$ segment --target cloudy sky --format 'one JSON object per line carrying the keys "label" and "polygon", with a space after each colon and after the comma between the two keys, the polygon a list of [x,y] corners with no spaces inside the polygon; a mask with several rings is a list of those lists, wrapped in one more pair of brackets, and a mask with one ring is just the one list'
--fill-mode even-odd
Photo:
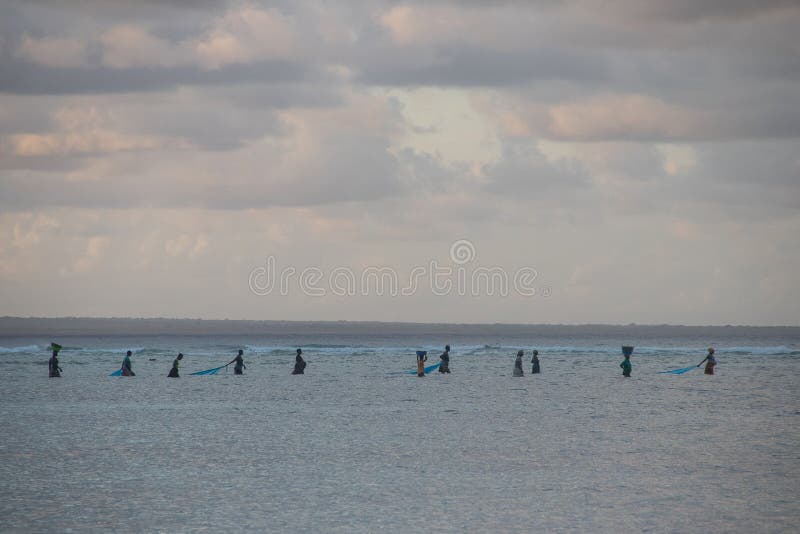
{"label": "cloudy sky", "polygon": [[[264,2],[63,0],[51,2],[0,2],[0,315],[154,316],[216,318],[552,323],[800,324],[800,3],[791,0],[429,1],[289,1]],[[379,294],[366,274],[391,268],[404,292]],[[492,293],[476,273],[490,268],[510,280],[507,294]],[[266,291],[269,272],[278,272],[275,290]],[[514,289],[518,273],[526,273],[524,292]],[[431,287],[433,268],[441,269],[438,290]],[[347,279],[357,283],[352,293],[340,290]]]}

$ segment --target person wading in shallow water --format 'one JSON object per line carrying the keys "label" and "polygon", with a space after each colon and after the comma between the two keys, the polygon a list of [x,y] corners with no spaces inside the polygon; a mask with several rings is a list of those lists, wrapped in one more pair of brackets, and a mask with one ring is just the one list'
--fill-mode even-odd
{"label": "person wading in shallow water", "polygon": [[525,351],[519,350],[516,357],[514,365],[513,374],[514,377],[520,377],[524,376],[522,360]]}
{"label": "person wading in shallow water", "polygon": [[426,376],[425,375],[424,365],[427,360],[427,351],[416,351],[417,363],[417,376],[420,377]]}
{"label": "person wading in shallow water", "polygon": [[531,374],[539,374],[540,372],[540,362],[538,356],[538,350],[533,350],[533,354],[531,362],[532,366]]}
{"label": "person wading in shallow water", "polygon": [[234,371],[235,375],[242,375],[243,371],[246,367],[243,361],[243,350],[239,349],[238,354],[228,365],[235,362]]}
{"label": "person wading in shallow water", "polygon": [[296,352],[296,359],[294,368],[291,374],[304,374],[304,370],[307,364],[304,360],[301,355],[302,351],[299,347]]}
{"label": "person wading in shallow water", "polygon": [[626,354],[623,361],[620,365],[623,371],[623,377],[631,377],[632,366],[630,360],[630,355]]}
{"label": "person wading in shallow water", "polygon": [[630,356],[632,355],[634,348],[633,346],[622,346],[622,350],[624,357],[624,359],[620,366],[622,368],[624,377],[631,377],[632,366],[630,360]]}
{"label": "person wading in shallow water", "polygon": [[169,372],[168,377],[180,377],[179,372],[179,368],[180,362],[183,358],[183,354],[179,353],[177,357],[173,361],[171,370]]}
{"label": "person wading in shallow water", "polygon": [[59,345],[51,342],[52,355],[48,362],[49,372],[49,377],[60,377],[62,370],[59,365],[59,361],[57,357],[58,353],[62,347]]}
{"label": "person wading in shallow water", "polygon": [[708,350],[708,354],[705,359],[696,366],[700,367],[705,361],[706,363],[704,374],[713,375],[714,373],[714,369],[717,363],[715,356],[715,349],[711,347]]}
{"label": "person wading in shallow water", "polygon": [[450,346],[446,344],[444,353],[439,357],[442,361],[438,371],[441,373],[450,373],[449,363],[450,361],[450,356],[449,354],[450,350]]}
{"label": "person wading in shallow water", "polygon": [[121,376],[136,376],[132,369],[131,360],[132,351],[128,350],[122,364],[121,372]]}

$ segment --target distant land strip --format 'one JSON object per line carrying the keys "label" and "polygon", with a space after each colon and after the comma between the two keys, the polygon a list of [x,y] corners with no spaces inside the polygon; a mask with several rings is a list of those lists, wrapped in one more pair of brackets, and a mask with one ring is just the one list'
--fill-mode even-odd
{"label": "distant land strip", "polygon": [[0,316],[0,336],[51,336],[146,335],[238,335],[309,334],[393,335],[400,334],[455,336],[498,336],[521,337],[535,336],[550,337],[564,336],[615,337],[626,340],[642,337],[698,336],[698,338],[711,340],[734,336],[762,337],[766,338],[779,336],[800,338],[800,326],[757,326],[725,325],[695,326],[671,325],[545,324],[471,324],[349,321],[211,320],[178,318],[111,318],[65,317],[48,318]]}

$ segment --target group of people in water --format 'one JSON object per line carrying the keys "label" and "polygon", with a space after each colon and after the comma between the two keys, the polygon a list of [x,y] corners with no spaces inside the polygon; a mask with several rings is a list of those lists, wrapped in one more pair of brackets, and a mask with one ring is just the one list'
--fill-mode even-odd
{"label": "group of people in water", "polygon": [[[446,344],[444,352],[440,356],[440,363],[432,367],[438,367],[439,373],[448,374],[451,372],[449,367],[450,359],[450,346]],[[427,363],[427,351],[417,351],[417,376],[421,377],[426,375],[425,361]]]}
{"label": "group of people in water", "polygon": [[[63,346],[51,342],[52,355],[48,363],[49,377],[60,377],[63,371],[59,365],[58,354]],[[634,350],[634,346],[621,346],[624,358],[620,365],[624,377],[630,377],[632,370],[630,358]],[[713,375],[716,364],[715,349],[710,346],[706,358],[695,367],[699,367],[705,362],[704,374]],[[441,361],[438,365],[439,373],[450,374],[450,345],[446,345],[444,351],[440,356]],[[228,363],[218,369],[234,364],[234,374],[241,375],[246,367],[243,358],[243,350],[239,349],[236,357]],[[136,376],[133,370],[131,361],[132,351],[128,350],[124,358],[119,372],[119,376]],[[295,363],[291,375],[304,374],[307,363],[302,356],[302,349],[298,348],[296,352]],[[524,377],[523,364],[524,350],[519,350],[515,358],[512,376],[517,377]],[[426,374],[427,351],[417,351],[417,375],[421,377]],[[173,360],[172,365],[167,377],[180,378],[180,364],[185,356],[181,353]],[[531,362],[531,374],[540,374],[540,367],[539,354],[538,350],[533,350]]]}
{"label": "group of people in water", "polygon": [[[58,358],[58,354],[63,347],[55,343],[51,343],[50,347],[52,354],[48,363],[49,377],[60,377],[63,371],[60,366]],[[219,368],[223,368],[233,364],[234,374],[241,375],[247,367],[244,363],[243,357],[244,351],[240,349],[236,357],[226,364]],[[120,376],[137,376],[132,368],[132,360],[131,362],[132,351],[128,350],[122,362],[121,367],[117,373]],[[183,353],[179,353],[173,361],[167,377],[176,378],[180,378],[180,365],[184,357]],[[306,366],[306,363],[302,357],[302,350],[298,348],[297,352],[295,366],[291,374],[303,374]]]}
{"label": "group of people in water", "polygon": [[[524,355],[524,350],[519,350],[515,359],[513,371],[512,376],[517,377],[524,376],[522,359]],[[531,362],[531,374],[540,374],[540,364],[538,356],[538,350],[533,350]]]}
{"label": "group of people in water", "polygon": [[[236,357],[222,367],[226,367],[234,363],[234,374],[238,375],[242,375],[244,369],[246,369],[243,358],[243,350],[240,349]],[[172,363],[172,366],[167,376],[173,378],[180,378],[180,364],[184,357],[183,353],[179,353]],[[130,357],[132,353],[128,351],[122,365],[121,376],[135,376],[131,368]]]}
{"label": "group of people in water", "polygon": [[[704,374],[710,375],[714,375],[714,369],[717,363],[715,356],[715,349],[709,346],[707,355],[705,359],[695,366],[700,367],[704,362],[705,364]],[[623,346],[622,348],[624,359],[620,364],[623,372],[623,377],[631,377],[632,367],[630,357],[633,351],[634,347],[630,346]],[[668,371],[673,373],[677,372],[681,373],[693,368],[689,367],[690,368],[681,369],[674,371]]]}

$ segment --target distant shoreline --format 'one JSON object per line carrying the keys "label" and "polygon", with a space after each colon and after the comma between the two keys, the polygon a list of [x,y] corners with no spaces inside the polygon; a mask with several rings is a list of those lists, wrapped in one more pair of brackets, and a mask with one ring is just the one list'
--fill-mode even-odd
{"label": "distant shoreline", "polygon": [[750,335],[800,337],[800,326],[776,326],[716,325],[700,326],[670,325],[552,324],[430,323],[396,322],[343,321],[218,320],[159,318],[111,318],[65,317],[44,318],[30,317],[0,317],[0,336],[68,336],[91,335],[247,335],[292,334],[368,334],[372,335],[409,334],[475,335],[540,336],[575,335],[596,336],[624,336],[628,338],[647,335],[676,336],[699,335],[707,338],[724,337],[731,335]]}

